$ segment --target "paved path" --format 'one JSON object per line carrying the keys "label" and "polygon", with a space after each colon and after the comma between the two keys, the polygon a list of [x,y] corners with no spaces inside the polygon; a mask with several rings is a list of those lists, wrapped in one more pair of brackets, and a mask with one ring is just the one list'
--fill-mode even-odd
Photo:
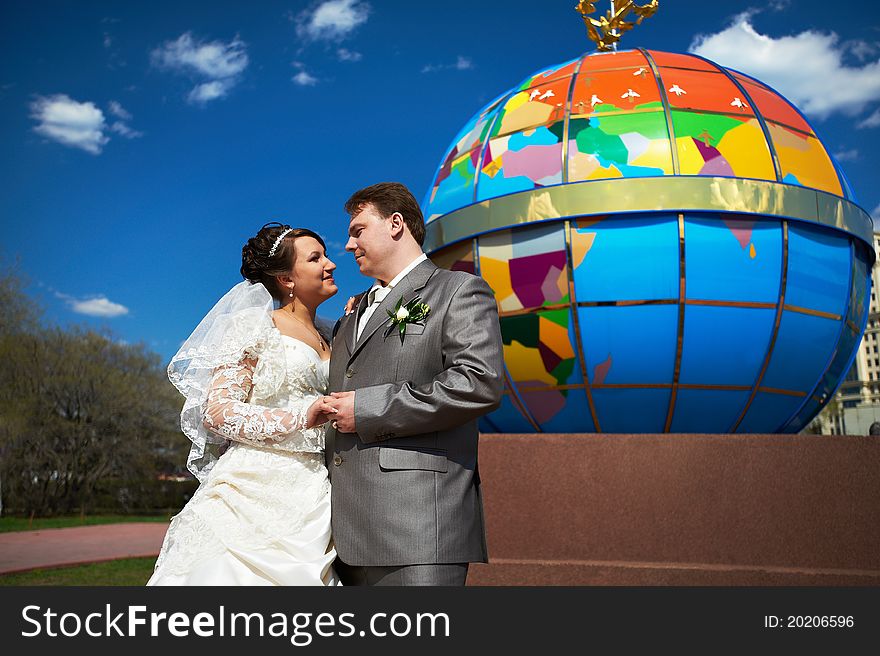
{"label": "paved path", "polygon": [[0,574],[22,571],[38,568],[63,566],[133,557],[154,557],[158,555],[168,524],[163,522],[141,522],[15,532],[0,533]]}

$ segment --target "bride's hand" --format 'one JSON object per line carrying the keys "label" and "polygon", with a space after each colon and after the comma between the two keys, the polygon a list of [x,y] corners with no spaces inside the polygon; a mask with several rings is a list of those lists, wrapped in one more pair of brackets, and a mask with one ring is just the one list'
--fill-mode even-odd
{"label": "bride's hand", "polygon": [[355,296],[349,297],[346,305],[344,311],[345,316],[351,314],[357,306],[363,294],[362,293]]}
{"label": "bride's hand", "polygon": [[309,408],[307,412],[307,423],[306,428],[312,428],[323,424],[330,420],[332,416],[336,414],[337,410],[326,401],[332,398],[322,396],[315,400]]}

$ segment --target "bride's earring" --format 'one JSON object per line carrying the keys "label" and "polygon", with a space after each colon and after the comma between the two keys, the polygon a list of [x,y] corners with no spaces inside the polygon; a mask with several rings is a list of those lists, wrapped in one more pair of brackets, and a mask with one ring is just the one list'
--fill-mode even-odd
{"label": "bride's earring", "polygon": [[294,290],[293,292],[294,287],[293,286],[290,288],[289,297],[292,298],[294,297]]}

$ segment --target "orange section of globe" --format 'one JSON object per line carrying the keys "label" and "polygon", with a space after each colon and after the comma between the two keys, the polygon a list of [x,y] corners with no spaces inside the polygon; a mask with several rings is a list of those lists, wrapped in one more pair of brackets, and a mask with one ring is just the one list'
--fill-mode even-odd
{"label": "orange section of globe", "polygon": [[499,126],[493,129],[493,133],[498,136],[541,126],[563,120],[567,102],[571,77],[551,83],[537,86],[525,91],[516,94],[508,100],[503,109],[499,121]]}
{"label": "orange section of globe", "polygon": [[[754,116],[754,112],[744,95],[729,78],[720,73],[681,70],[669,68],[661,68],[660,74],[671,108],[694,109],[728,113],[744,116]],[[741,101],[742,106],[733,104],[737,98]]]}
{"label": "orange section of globe", "polygon": [[532,77],[524,88],[531,88],[535,86],[545,85],[551,82],[574,74],[577,69],[578,59],[566,65],[553,69],[548,69]]}
{"label": "orange section of globe", "polygon": [[480,271],[481,275],[495,292],[496,298],[500,301],[513,295],[513,290],[510,278],[509,265],[505,262],[482,256],[480,259]]}
{"label": "orange section of globe", "polygon": [[641,52],[636,50],[631,50],[614,53],[600,53],[591,55],[584,58],[581,71],[594,71],[627,67],[633,67],[637,68],[643,66],[650,69],[647,60]]}
{"label": "orange section of globe", "polygon": [[[807,133],[812,133],[812,129],[798,112],[791,105],[778,95],[768,90],[764,87],[751,82],[743,81],[743,86],[762,116],[766,119],[775,121],[803,131]],[[737,77],[742,81],[741,77]]]}
{"label": "orange section of globe", "polygon": [[622,71],[591,73],[582,73],[577,77],[572,101],[572,115],[585,114],[600,110],[601,105],[612,105],[621,110],[636,109],[641,105],[652,102],[659,103],[661,99],[656,81],[649,68],[644,67]]}
{"label": "orange section of globe", "polygon": [[575,229],[571,231],[572,259],[573,268],[577,269],[581,264],[589,251],[591,249],[597,233],[593,232],[581,232]]}
{"label": "orange section of globe", "polygon": [[568,329],[556,323],[545,318],[541,317],[539,321],[539,340],[563,360],[575,357],[571,342],[569,335]]}
{"label": "orange section of globe", "polygon": [[657,66],[665,66],[676,67],[706,71],[717,71],[717,68],[711,64],[697,57],[683,54],[653,51],[648,51]]}

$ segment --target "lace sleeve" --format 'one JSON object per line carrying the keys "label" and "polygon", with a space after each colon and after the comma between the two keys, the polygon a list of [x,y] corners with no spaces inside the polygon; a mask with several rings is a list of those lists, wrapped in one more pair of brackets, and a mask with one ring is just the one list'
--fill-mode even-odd
{"label": "lace sleeve", "polygon": [[253,377],[257,362],[257,356],[247,354],[235,365],[219,367],[214,371],[208,396],[204,418],[204,425],[208,430],[231,440],[270,447],[291,434],[307,427],[307,407],[297,410],[267,407],[246,402],[253,385]]}

